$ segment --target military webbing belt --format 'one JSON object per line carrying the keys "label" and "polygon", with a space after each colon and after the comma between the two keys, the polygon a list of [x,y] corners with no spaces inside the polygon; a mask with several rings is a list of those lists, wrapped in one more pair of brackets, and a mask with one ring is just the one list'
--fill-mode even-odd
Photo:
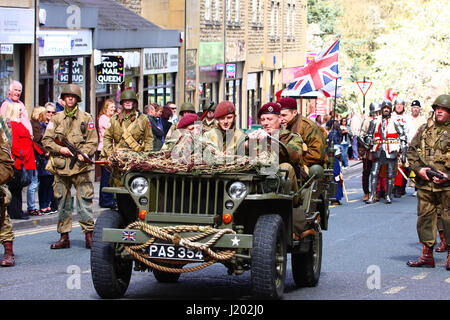
{"label": "military webbing belt", "polygon": [[[122,126],[123,132],[123,136],[124,140],[127,144],[132,150],[132,151],[139,152],[143,151],[143,145],[138,143],[133,137],[131,133],[129,131],[125,126]],[[133,124],[135,125],[137,123],[132,123],[129,127],[133,127],[134,128]],[[135,121],[137,122],[138,120],[136,119]]]}

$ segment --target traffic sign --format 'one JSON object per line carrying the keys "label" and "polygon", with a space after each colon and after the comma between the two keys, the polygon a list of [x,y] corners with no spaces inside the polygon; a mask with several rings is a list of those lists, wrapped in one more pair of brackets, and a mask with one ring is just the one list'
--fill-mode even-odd
{"label": "traffic sign", "polygon": [[365,96],[370,88],[372,84],[372,82],[364,81],[356,81],[356,82],[362,93]]}

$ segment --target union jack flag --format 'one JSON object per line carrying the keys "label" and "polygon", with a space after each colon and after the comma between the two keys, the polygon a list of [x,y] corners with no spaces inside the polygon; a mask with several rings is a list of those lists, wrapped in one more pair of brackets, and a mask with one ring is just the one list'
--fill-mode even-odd
{"label": "union jack flag", "polygon": [[122,236],[122,240],[125,241],[135,241],[136,239],[136,232],[132,231],[125,231],[127,230],[123,231]]}
{"label": "union jack flag", "polygon": [[314,60],[304,67],[296,71],[294,75],[295,79],[288,85],[287,89],[295,91],[300,95],[313,91],[317,91],[328,84],[330,82],[338,78],[338,59],[340,39],[339,37],[331,46],[317,55]]}

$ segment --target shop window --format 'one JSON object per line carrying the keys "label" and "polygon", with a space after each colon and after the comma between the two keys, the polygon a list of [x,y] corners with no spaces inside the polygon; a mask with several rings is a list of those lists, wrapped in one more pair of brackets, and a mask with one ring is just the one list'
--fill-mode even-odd
{"label": "shop window", "polygon": [[13,54],[0,54],[0,103],[4,101],[8,96],[9,86],[12,80],[16,80],[14,78],[14,61]]}
{"label": "shop window", "polygon": [[161,106],[165,105],[169,101],[175,101],[175,73],[168,73],[166,74],[155,74],[144,76],[144,80],[143,87],[144,85],[143,100],[143,106],[152,103],[156,103]]}

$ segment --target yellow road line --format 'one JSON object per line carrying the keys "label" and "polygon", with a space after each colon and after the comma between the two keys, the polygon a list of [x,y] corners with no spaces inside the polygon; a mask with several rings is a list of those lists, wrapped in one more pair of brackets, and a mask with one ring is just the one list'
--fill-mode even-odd
{"label": "yellow road line", "polygon": [[410,278],[413,280],[421,280],[425,278],[429,273],[427,272],[423,272],[419,274],[412,277]]}
{"label": "yellow road line", "polygon": [[391,288],[388,290],[382,293],[385,294],[395,294],[406,288],[405,286],[397,286],[399,287],[395,287]]}

